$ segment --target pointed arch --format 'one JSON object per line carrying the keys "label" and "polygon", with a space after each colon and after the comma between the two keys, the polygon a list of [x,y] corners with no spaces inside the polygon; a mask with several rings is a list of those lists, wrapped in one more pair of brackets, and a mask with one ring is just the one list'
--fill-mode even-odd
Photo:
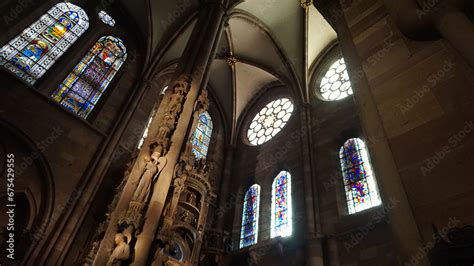
{"label": "pointed arch", "polygon": [[213,127],[212,119],[208,112],[206,111],[199,115],[199,119],[191,141],[192,145],[192,151],[194,155],[195,155],[197,159],[201,159],[206,158],[207,154],[212,133]]}
{"label": "pointed arch", "polygon": [[73,70],[51,95],[54,100],[61,104],[69,110],[84,118],[88,116],[94,108],[116,74],[127,58],[127,51],[121,39],[111,36],[103,36],[97,41],[91,49],[76,66]]}
{"label": "pointed arch", "polygon": [[292,235],[292,209],[291,186],[291,174],[287,171],[281,171],[275,178],[272,184],[272,195],[271,218],[271,239],[278,236],[285,237]]}
{"label": "pointed arch", "polygon": [[55,5],[42,16],[7,44],[0,49],[0,65],[24,81],[32,85],[47,72],[47,71],[68,49],[89,27],[89,19],[85,11],[81,8],[73,4],[61,2]]}
{"label": "pointed arch", "polygon": [[378,190],[375,177],[370,163],[369,156],[365,143],[360,138],[351,138],[346,141],[340,150],[340,159],[347,202],[348,210],[349,214],[353,214],[376,206],[380,205],[381,201]]}
{"label": "pointed arch", "polygon": [[253,245],[257,243],[258,235],[258,227],[260,195],[260,185],[254,183],[247,191],[244,198],[243,210],[242,219],[241,233],[240,242],[240,248],[242,248]]}

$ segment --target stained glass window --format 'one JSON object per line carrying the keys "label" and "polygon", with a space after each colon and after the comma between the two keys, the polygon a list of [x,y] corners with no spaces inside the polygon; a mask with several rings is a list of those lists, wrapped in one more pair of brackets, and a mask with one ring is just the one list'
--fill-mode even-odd
{"label": "stained glass window", "polygon": [[348,208],[349,214],[352,214],[381,204],[381,200],[379,194],[374,174],[371,166],[367,149],[365,144],[360,138],[352,138],[345,142],[340,151],[340,158]]}
{"label": "stained glass window", "polygon": [[292,102],[286,98],[280,98],[282,99],[275,100],[269,103],[256,114],[251,123],[248,129],[247,133],[247,137],[250,143],[254,145],[260,145],[268,141],[278,133],[279,133],[289,120],[294,109]]}
{"label": "stained glass window", "polygon": [[86,55],[76,66],[73,70],[52,94],[51,97],[71,111],[86,119],[93,109],[111,81],[126,59],[127,55],[126,49],[122,41],[118,38],[110,36],[105,36],[100,38]]}
{"label": "stained glass window", "polygon": [[155,106],[150,114],[150,115],[144,130],[143,133],[143,134],[138,144],[137,148],[140,150],[143,145],[144,142],[148,135],[149,128],[153,120],[153,118],[156,113],[156,108]]}
{"label": "stained glass window", "polygon": [[70,3],[58,3],[16,37],[0,49],[0,65],[26,82],[32,85],[38,80],[87,29],[89,25],[88,17],[83,9]]}
{"label": "stained glass window", "polygon": [[292,211],[291,188],[291,174],[286,171],[281,171],[278,175],[274,180],[272,186],[272,194],[271,229],[271,239],[278,236],[285,237],[292,235]]}
{"label": "stained glass window", "polygon": [[320,86],[320,93],[322,97],[326,100],[330,101],[339,100],[345,98],[353,93],[351,85],[345,63],[343,58],[340,58],[333,63],[327,71],[324,77],[322,78]]}
{"label": "stained glass window", "polygon": [[199,120],[195,131],[191,140],[192,146],[192,151],[198,160],[199,159],[206,158],[210,141],[211,136],[213,127],[212,120],[208,112],[206,111],[199,115]]}
{"label": "stained glass window", "polygon": [[109,14],[102,10],[100,11],[99,11],[98,15],[102,22],[106,24],[111,27],[114,27],[115,23],[115,21]]}
{"label": "stained glass window", "polygon": [[245,195],[244,200],[241,231],[240,244],[240,249],[257,243],[258,231],[259,205],[260,191],[260,186],[257,184],[253,184],[247,191]]}
{"label": "stained glass window", "polygon": [[162,89],[161,94],[166,94],[164,93],[168,90],[168,86],[166,86]]}

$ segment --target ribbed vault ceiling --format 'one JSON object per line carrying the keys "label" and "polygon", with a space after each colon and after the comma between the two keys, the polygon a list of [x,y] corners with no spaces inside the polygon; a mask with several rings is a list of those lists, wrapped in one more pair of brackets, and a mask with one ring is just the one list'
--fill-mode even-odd
{"label": "ribbed vault ceiling", "polygon": [[[235,6],[229,13],[230,17],[229,22],[221,39],[215,59],[211,66],[211,71],[209,79],[209,87],[221,106],[224,118],[234,131],[238,120],[251,100],[267,85],[279,81],[293,91],[304,100],[305,91],[309,78],[305,77],[308,70],[334,41],[337,37],[334,31],[314,6],[310,7],[308,15],[305,14],[305,10],[299,5],[299,1],[291,0],[267,1],[249,0]],[[192,18],[199,6],[199,0],[178,0],[174,1],[156,0],[138,0],[130,1],[122,0],[123,4],[135,19],[147,37],[150,55],[161,54],[158,66],[167,65],[179,59],[195,24]],[[238,61],[233,67],[225,61],[230,56],[235,56]],[[305,41],[308,36],[307,47]]]}

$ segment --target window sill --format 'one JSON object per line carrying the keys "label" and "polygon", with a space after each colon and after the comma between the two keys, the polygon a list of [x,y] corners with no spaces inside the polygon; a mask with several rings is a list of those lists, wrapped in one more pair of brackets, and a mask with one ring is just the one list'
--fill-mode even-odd
{"label": "window sill", "polygon": [[382,223],[386,223],[388,221],[387,212],[388,211],[383,204],[354,214],[347,214],[341,217],[339,221],[336,225],[337,234],[342,235],[349,234],[358,231],[362,228],[370,228]]}

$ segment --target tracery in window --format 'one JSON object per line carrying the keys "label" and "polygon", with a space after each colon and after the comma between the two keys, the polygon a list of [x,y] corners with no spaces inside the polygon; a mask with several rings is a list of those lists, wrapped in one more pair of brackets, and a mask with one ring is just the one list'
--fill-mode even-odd
{"label": "tracery in window", "polygon": [[260,194],[260,186],[257,184],[253,184],[247,191],[245,195],[244,200],[242,219],[241,233],[240,242],[240,249],[257,243],[258,233],[259,204]]}
{"label": "tracery in window", "polygon": [[213,127],[212,120],[208,112],[206,111],[199,115],[199,119],[191,141],[192,145],[192,151],[194,155],[195,155],[197,159],[201,159],[206,158],[208,150]]}
{"label": "tracery in window", "polygon": [[118,38],[110,36],[105,36],[100,38],[82,60],[76,66],[73,70],[52,94],[51,97],[71,111],[86,119],[98,102],[101,97],[105,92],[109,84],[125,61],[127,56],[126,49],[122,41]]}
{"label": "tracery in window", "polygon": [[272,186],[272,197],[271,220],[271,239],[278,236],[285,237],[292,235],[292,210],[291,187],[291,174],[286,171],[281,171],[278,175],[274,180]]}
{"label": "tracery in window", "polygon": [[107,25],[111,27],[114,27],[115,25],[115,21],[109,14],[102,10],[100,11],[99,11],[98,15],[102,22]]}
{"label": "tracery in window", "polygon": [[0,49],[0,65],[26,82],[32,85],[46,73],[46,72],[88,28],[89,24],[88,16],[83,9],[73,4],[64,2],[57,4],[49,10],[35,22],[24,30],[24,31]]}
{"label": "tracery in window", "polygon": [[365,144],[360,138],[351,138],[344,143],[340,150],[340,158],[343,177],[349,215],[381,204],[381,200],[379,194],[374,174],[371,166],[367,149]]}
{"label": "tracery in window", "polygon": [[292,103],[289,99],[285,98],[281,98],[273,101],[269,103],[256,114],[251,123],[248,129],[247,133],[247,137],[249,142],[254,145],[260,145],[268,141],[278,133],[286,124],[290,118],[293,111],[294,107]]}
{"label": "tracery in window", "polygon": [[353,93],[351,85],[345,63],[343,58],[340,58],[331,65],[322,79],[320,85],[320,93],[322,97],[326,100],[331,101],[339,100],[345,98]]}

